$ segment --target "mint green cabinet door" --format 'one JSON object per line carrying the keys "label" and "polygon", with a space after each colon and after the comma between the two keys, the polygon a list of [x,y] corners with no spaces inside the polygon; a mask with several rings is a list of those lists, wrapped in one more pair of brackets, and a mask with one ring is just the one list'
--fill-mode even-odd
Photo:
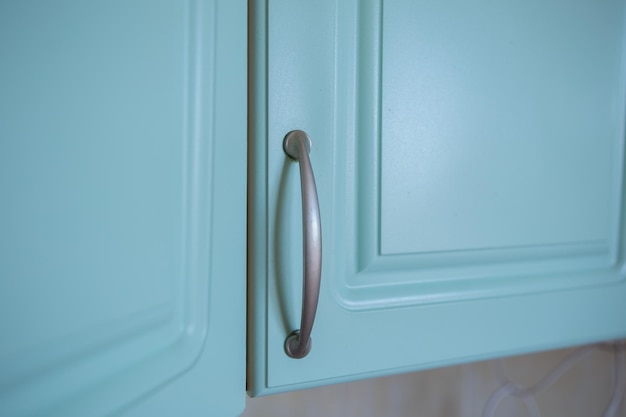
{"label": "mint green cabinet door", "polygon": [[247,15],[245,1],[67,1],[3,2],[0,6],[0,320],[0,416],[76,416],[237,415],[244,406],[245,354],[246,33]]}
{"label": "mint green cabinet door", "polygon": [[[626,1],[482,2],[411,0],[320,1],[254,1],[254,24],[251,164],[255,171],[251,177],[250,296],[252,303],[249,348],[249,388],[256,395],[626,336],[624,137],[626,82]],[[312,139],[311,161],[315,174],[321,212],[323,251],[321,289],[310,354],[302,359],[290,359],[283,350],[284,337],[300,326],[302,279],[302,236],[299,167],[282,152],[283,137],[294,128],[306,131]]]}

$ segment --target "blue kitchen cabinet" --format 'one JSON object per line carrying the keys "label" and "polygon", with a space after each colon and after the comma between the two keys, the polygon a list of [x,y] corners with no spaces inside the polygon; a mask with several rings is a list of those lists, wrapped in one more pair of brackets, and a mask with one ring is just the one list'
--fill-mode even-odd
{"label": "blue kitchen cabinet", "polygon": [[[0,335],[0,414],[16,416],[193,415],[235,416],[242,410],[246,389],[253,396],[626,336],[624,149],[626,74],[624,1],[481,3],[388,0],[306,1],[267,0],[113,1],[89,3],[65,0],[53,3],[8,3],[0,5]],[[285,354],[285,339],[301,325],[303,234],[299,165],[283,152],[283,138],[293,130],[305,130],[311,139],[310,159],[316,182],[322,238],[321,283],[310,352],[299,360]]]}
{"label": "blue kitchen cabinet", "polygon": [[[626,82],[626,40],[625,1],[488,2],[385,0],[320,1],[267,0],[251,2],[250,154],[248,384],[252,396],[615,338],[626,337],[624,141]],[[301,326],[302,297],[303,235],[299,165],[283,152],[283,138],[293,130],[304,130],[311,139],[310,157],[319,198],[322,250],[321,283],[310,353],[299,360],[287,356],[284,345],[288,335]]]}
{"label": "blue kitchen cabinet", "polygon": [[81,1],[1,2],[0,14],[0,416],[205,416],[235,416],[243,410],[245,398],[245,262],[246,170],[246,1]]}

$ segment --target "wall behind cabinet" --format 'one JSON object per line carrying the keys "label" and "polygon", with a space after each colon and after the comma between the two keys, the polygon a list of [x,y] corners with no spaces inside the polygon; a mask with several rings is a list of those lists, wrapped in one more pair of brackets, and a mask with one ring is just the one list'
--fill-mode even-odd
{"label": "wall behind cabinet", "polygon": [[[568,358],[577,359],[557,381],[543,392],[535,396],[540,414],[527,409],[523,401],[513,397],[505,397],[494,410],[493,417],[579,417],[602,416],[614,395],[616,371],[621,367],[622,377],[626,376],[624,364],[626,353],[622,342],[617,362],[613,351],[608,347],[588,346],[467,364],[382,378],[373,379],[257,398],[248,398],[246,409],[242,417],[290,417],[294,416],[309,417],[482,417],[491,397],[506,382],[501,379],[502,371],[512,382],[525,386],[533,385]],[[626,417],[626,402],[622,399],[614,416]],[[621,385],[622,397],[625,390]]]}

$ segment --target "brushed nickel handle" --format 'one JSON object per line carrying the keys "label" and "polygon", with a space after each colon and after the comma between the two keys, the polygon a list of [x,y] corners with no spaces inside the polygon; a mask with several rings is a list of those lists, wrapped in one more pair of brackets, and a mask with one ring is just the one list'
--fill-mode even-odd
{"label": "brushed nickel handle", "polygon": [[320,212],[318,198],[313,171],[309,157],[311,146],[311,140],[305,132],[300,130],[295,130],[288,133],[283,142],[283,149],[289,157],[299,162],[302,194],[303,240],[303,281],[301,328],[290,333],[284,344],[286,354],[290,357],[298,359],[306,356],[311,351],[311,333],[316,313],[319,296],[321,276],[322,252],[322,246]]}

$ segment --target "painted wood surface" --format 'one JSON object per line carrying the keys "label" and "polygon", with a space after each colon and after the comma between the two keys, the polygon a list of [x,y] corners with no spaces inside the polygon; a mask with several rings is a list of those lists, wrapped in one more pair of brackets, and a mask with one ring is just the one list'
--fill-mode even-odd
{"label": "painted wood surface", "polygon": [[[624,279],[624,143],[626,72],[625,2],[619,1],[488,3],[381,0],[315,2],[270,0],[253,2],[252,154],[250,262],[249,388],[257,395],[615,338],[626,336],[626,283]],[[322,288],[310,355],[300,360],[288,359],[283,350],[284,337],[299,326],[302,264],[300,197],[297,165],[289,161],[281,147],[284,135],[295,128],[308,132],[313,143],[310,155],[317,182],[322,216],[323,254]]]}
{"label": "painted wood surface", "polygon": [[66,0],[59,2],[3,2],[0,6],[0,335],[0,416],[99,416],[115,414],[134,416],[175,415],[237,415],[244,406],[245,366],[245,264],[246,94],[246,5],[244,1],[110,1],[88,2]]}

